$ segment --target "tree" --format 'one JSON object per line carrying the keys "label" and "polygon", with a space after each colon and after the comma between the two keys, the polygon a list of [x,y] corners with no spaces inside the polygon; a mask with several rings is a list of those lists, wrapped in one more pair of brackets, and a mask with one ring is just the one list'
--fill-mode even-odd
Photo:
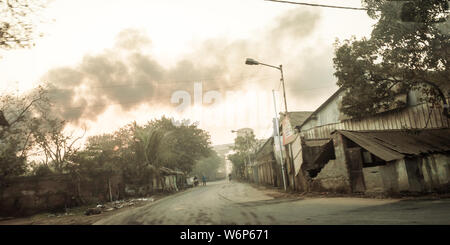
{"label": "tree", "polygon": [[127,125],[112,134],[99,135],[88,138],[85,149],[77,152],[69,160],[73,162],[75,167],[73,171],[81,174],[91,172],[101,173],[108,175],[107,173],[122,174],[129,183],[142,184],[146,184],[150,181],[160,167],[166,167],[187,172],[190,172],[195,163],[211,154],[209,136],[204,130],[198,129],[196,125],[182,125],[178,126],[174,125],[170,119],[163,117],[160,119],[151,121],[142,126],[135,122]]}
{"label": "tree", "polygon": [[43,0],[0,0],[0,48],[8,49],[17,47],[22,48],[32,46],[32,40],[34,39],[35,31],[35,27],[34,22],[36,18],[36,14],[44,5]]}
{"label": "tree", "polygon": [[150,179],[150,177],[156,173],[156,169],[164,166],[164,162],[171,154],[171,149],[167,147],[168,136],[172,133],[162,129],[154,127],[148,124],[145,126],[139,126],[134,122],[132,129],[133,137],[133,141],[131,144],[134,155],[134,162],[132,168],[137,179],[142,180]]}
{"label": "tree", "polygon": [[255,136],[253,132],[244,134],[246,135],[237,137],[236,136],[234,146],[230,148],[236,152],[228,156],[228,159],[232,162],[234,171],[239,175],[244,176],[244,169],[246,164],[250,164],[251,160],[256,152],[258,148],[258,143]]}
{"label": "tree", "polygon": [[80,136],[76,137],[73,134],[75,133],[68,134],[65,130],[67,122],[63,120],[53,116],[48,113],[50,111],[50,107],[47,103],[43,108],[40,108],[41,116],[38,118],[33,118],[31,127],[32,131],[31,132],[34,138],[35,143],[38,148],[42,150],[45,156],[45,165],[51,164],[56,172],[61,173],[69,171],[71,162],[70,159],[71,155],[75,154],[80,147],[76,145],[77,141],[83,138],[86,131]]}
{"label": "tree", "polygon": [[148,125],[167,132],[171,132],[164,144],[166,148],[171,150],[162,157],[163,166],[174,169],[180,170],[186,173],[191,172],[192,168],[197,160],[209,156],[211,149],[210,135],[205,131],[198,128],[196,124],[185,123],[180,125],[175,125],[171,119],[164,117],[160,118],[162,119],[151,121]]}
{"label": "tree", "polygon": [[225,163],[223,158],[220,157],[215,151],[211,151],[210,156],[201,159],[197,161],[196,162],[193,168],[192,173],[193,175],[200,176],[206,176],[209,180],[214,179],[219,168],[219,167]]}
{"label": "tree", "polygon": [[[449,13],[444,10],[448,9],[447,1],[441,0],[421,0],[410,3],[410,10],[401,13],[400,6],[394,2],[385,0],[383,1],[363,0],[364,4],[371,9],[368,12],[369,16],[378,20],[373,29],[370,38],[363,38],[359,40],[352,38],[341,43],[337,41],[334,62],[335,71],[334,75],[338,78],[337,84],[348,91],[342,101],[342,111],[349,116],[356,117],[369,116],[388,108],[395,104],[402,103],[397,99],[397,95],[406,93],[411,90],[418,90],[424,94],[427,101],[436,105],[447,104],[444,93],[449,87],[450,74],[449,70],[450,46],[450,37],[436,26],[436,22],[440,22],[442,18],[447,18]],[[407,15],[412,11],[416,15]],[[448,115],[447,109],[443,113]]]}
{"label": "tree", "polygon": [[244,176],[244,174],[245,168],[244,170],[246,159],[248,159],[248,156],[244,154],[240,153],[235,153],[227,156],[228,160],[232,162],[233,167],[233,171],[237,176],[242,177]]}
{"label": "tree", "polygon": [[[113,200],[111,185],[111,178],[115,175],[119,175],[123,172],[120,165],[123,161],[120,155],[120,143],[116,137],[112,134],[104,134],[102,135],[92,136],[88,138],[84,150],[78,151],[76,153],[69,156],[71,162],[73,162],[69,169],[72,176],[77,184],[78,192],[81,193],[81,182],[90,181],[101,178],[107,181],[110,202]],[[79,195],[78,198],[82,198]],[[83,202],[85,201],[81,200],[79,201]]]}
{"label": "tree", "polygon": [[64,130],[66,122],[54,116],[50,113],[52,106],[47,96],[47,91],[44,87],[39,87],[22,96],[7,94],[0,97],[0,107],[5,123],[0,128],[0,168],[9,169],[3,172],[4,176],[8,175],[15,176],[25,173],[27,166],[27,158],[32,154],[42,153],[45,157],[43,163],[44,165],[53,167],[56,172],[63,172],[65,167],[68,163],[68,156],[76,151],[75,143],[83,137],[74,137],[72,134],[68,135]]}
{"label": "tree", "polygon": [[28,155],[34,144],[33,137],[32,123],[39,115],[37,108],[38,105],[47,103],[44,89],[40,87],[35,90],[22,96],[15,96],[11,94],[7,94],[0,97],[0,109],[4,122],[0,127],[0,181],[6,178],[20,175],[25,173],[27,168],[26,161]]}

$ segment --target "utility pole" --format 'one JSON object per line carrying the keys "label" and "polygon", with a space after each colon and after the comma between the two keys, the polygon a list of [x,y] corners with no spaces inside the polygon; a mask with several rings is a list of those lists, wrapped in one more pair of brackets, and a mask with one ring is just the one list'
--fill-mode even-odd
{"label": "utility pole", "polygon": [[[282,150],[282,144],[281,139],[279,133],[277,136],[279,145],[280,147],[280,151],[279,151],[281,163],[282,173],[284,190],[286,191],[286,181],[284,165]],[[275,92],[276,91],[272,90],[273,96],[274,106],[275,114],[275,118],[277,133],[279,132],[279,125],[277,109],[275,96]]]}
{"label": "utility pole", "polygon": [[286,94],[285,89],[285,85],[282,66],[281,64],[279,67],[279,69],[281,73],[281,79],[280,79],[282,83],[283,91],[284,102],[285,108],[285,110],[286,116],[288,111],[287,107]]}
{"label": "utility pole", "polygon": [[[262,63],[251,58],[247,58],[245,62],[246,65],[261,65],[273,68],[280,70],[281,74],[281,76],[280,80],[282,84],[283,88],[284,105],[285,109],[285,116],[287,117],[288,115],[287,102],[286,98],[285,85],[283,72],[282,65],[276,66],[271,65],[263,63]],[[282,149],[283,145],[282,145],[280,137],[277,138],[279,138],[282,167],[283,177],[284,188],[286,191],[286,180],[284,166],[282,155]],[[274,90],[272,90],[273,94],[275,111],[275,115],[277,127],[277,132],[279,131],[279,127],[278,116],[276,106],[275,95]],[[292,159],[292,152],[291,145],[288,145],[289,153],[287,154],[290,154],[290,159]]]}

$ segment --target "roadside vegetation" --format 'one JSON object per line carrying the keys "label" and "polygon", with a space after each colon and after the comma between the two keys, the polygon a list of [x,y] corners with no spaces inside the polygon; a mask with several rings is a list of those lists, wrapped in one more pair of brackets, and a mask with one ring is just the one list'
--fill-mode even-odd
{"label": "roadside vegetation", "polygon": [[235,138],[234,144],[231,148],[235,153],[228,155],[228,160],[230,160],[233,165],[233,174],[238,178],[245,178],[245,168],[246,164],[250,164],[250,163],[254,158],[256,153],[258,149],[258,142],[253,132]]}
{"label": "roadside vegetation", "polygon": [[[405,1],[371,0],[362,0],[363,5],[369,9],[368,15],[377,21],[369,38],[356,39],[355,37],[341,41],[336,41],[334,64],[336,71],[334,75],[338,78],[337,85],[349,91],[344,97],[342,103],[342,109],[345,114],[354,117],[360,117],[369,116],[387,109],[394,104],[400,106],[405,102],[399,99],[410,90],[418,90],[427,96],[423,99],[439,108],[441,102],[447,106],[446,93],[449,89],[450,70],[450,29],[448,25],[449,9],[448,0],[419,0],[410,2],[404,5]],[[448,109],[444,107],[444,114],[449,117]]]}
{"label": "roadside vegetation", "polygon": [[0,176],[2,180],[11,177],[26,175],[72,174],[84,178],[94,178],[99,175],[111,175],[120,173],[128,180],[138,183],[146,180],[161,166],[189,174],[197,163],[196,171],[205,171],[210,174],[218,168],[217,155],[210,147],[210,137],[207,132],[186,121],[178,125],[171,119],[165,117],[149,121],[142,125],[132,122],[112,133],[93,136],[88,137],[82,145],[80,141],[85,133],[81,132],[67,132],[66,128],[67,122],[52,114],[51,101],[47,98],[44,87],[21,97],[10,95],[2,95],[0,99],[0,112],[5,124],[0,128]]}

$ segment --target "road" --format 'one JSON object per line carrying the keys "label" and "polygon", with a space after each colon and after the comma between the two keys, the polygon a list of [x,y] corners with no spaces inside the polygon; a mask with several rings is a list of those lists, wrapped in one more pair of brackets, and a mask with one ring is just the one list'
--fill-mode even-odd
{"label": "road", "polygon": [[450,224],[450,199],[424,200],[376,199],[346,197],[332,198],[273,198],[268,191],[260,190],[244,183],[221,181],[209,183],[205,186],[200,186],[178,193],[141,207],[126,211],[99,221],[94,224],[126,224],[165,225],[277,225],[290,225],[343,224]]}

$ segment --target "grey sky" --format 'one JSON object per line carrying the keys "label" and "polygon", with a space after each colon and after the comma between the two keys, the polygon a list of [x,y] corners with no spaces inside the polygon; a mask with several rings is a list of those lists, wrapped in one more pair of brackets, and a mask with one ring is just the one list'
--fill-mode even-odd
{"label": "grey sky", "polygon": [[[332,61],[334,40],[349,38],[353,35],[359,36],[368,35],[374,22],[362,11],[326,9],[268,2],[260,0],[228,1],[195,0],[189,1],[102,1],[53,1],[45,11],[46,19],[53,20],[38,26],[45,35],[36,41],[37,46],[29,50],[2,51],[0,60],[1,82],[0,87],[1,91],[18,89],[25,91],[44,81],[50,82],[55,89],[53,95],[58,103],[57,110],[75,126],[87,125],[89,135],[111,131],[131,121],[142,122],[164,114],[174,115],[175,105],[170,103],[171,94],[179,89],[193,94],[194,82],[202,82],[204,92],[214,90],[225,96],[227,91],[236,90],[266,93],[279,88],[279,74],[277,70],[265,67],[244,65],[245,58],[250,57],[274,65],[284,64],[289,110],[313,110],[336,90]],[[234,136],[230,133],[231,129],[248,126],[248,121],[240,120],[231,125],[205,126],[216,144],[231,142]],[[270,132],[270,113],[263,122],[255,126],[257,137],[267,137]],[[361,6],[359,1],[323,1],[314,2],[352,6]],[[244,114],[253,108],[249,105],[243,108]],[[267,111],[273,114],[273,107],[267,107]]]}

